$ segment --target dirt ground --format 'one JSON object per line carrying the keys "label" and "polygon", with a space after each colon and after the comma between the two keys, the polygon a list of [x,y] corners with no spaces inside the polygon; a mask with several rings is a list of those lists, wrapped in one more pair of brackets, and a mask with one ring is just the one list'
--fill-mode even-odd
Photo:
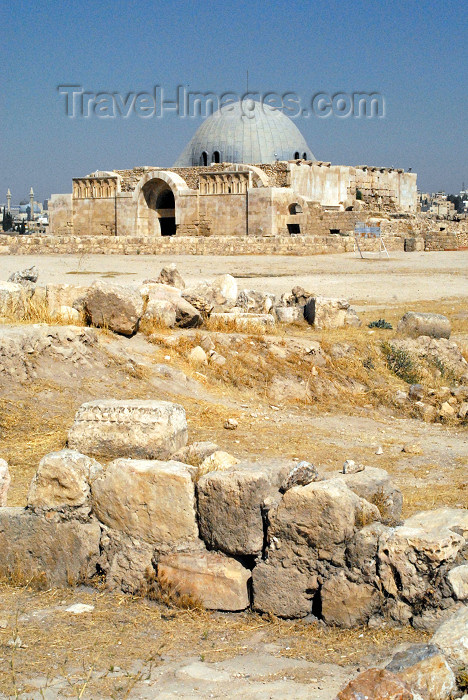
{"label": "dirt ground", "polygon": [[468,296],[468,250],[455,252],[408,253],[392,252],[389,259],[367,252],[363,260],[354,254],[303,256],[112,256],[97,255],[68,256],[0,256],[0,279],[7,279],[10,273],[35,264],[40,270],[40,285],[48,282],[86,284],[98,278],[109,278],[126,283],[156,276],[163,265],[175,262],[184,279],[190,282],[200,279],[209,279],[228,272],[236,277],[240,288],[253,288],[278,294],[288,291],[297,284],[312,292],[333,297],[346,297],[354,304],[382,306],[400,303],[447,298],[459,299]]}
{"label": "dirt ground", "polygon": [[[176,331],[128,339],[99,331],[99,344],[88,353],[86,371],[49,357],[38,359],[34,378],[24,383],[13,380],[0,382],[1,456],[8,460],[13,475],[8,505],[24,505],[30,480],[42,455],[63,446],[77,406],[92,398],[158,398],[176,401],[186,408],[190,442],[210,439],[237,457],[260,463],[264,459],[309,460],[325,472],[337,472],[346,458],[387,469],[404,494],[404,518],[417,511],[447,505],[467,508],[468,431],[462,423],[425,423],[380,402],[378,396],[345,394],[316,401],[273,400],[269,391],[274,373],[282,373],[282,360],[266,353],[268,367],[256,373],[248,357],[273,345],[299,347],[312,341],[368,343],[385,339],[387,331],[368,331],[367,321],[383,315],[395,325],[405,310],[436,310],[451,317],[454,338],[465,351],[468,345],[468,250],[457,253],[393,254],[389,261],[373,257],[362,261],[351,255],[307,257],[155,257],[134,256],[0,257],[0,279],[6,279],[11,272],[34,264],[40,269],[40,282],[89,283],[98,276],[127,282],[157,276],[162,265],[174,262],[188,282],[228,272],[237,276],[239,286],[282,293],[297,284],[328,296],[345,296],[364,311],[361,329],[345,329],[328,334],[303,325],[289,327],[268,338],[211,333],[228,359],[229,371],[192,367],[187,360],[188,351],[200,340],[196,331]],[[407,628],[340,630],[326,627],[314,620],[288,621],[248,613],[227,614],[171,608],[145,600],[89,588],[37,591],[11,580],[0,584],[0,698],[157,698],[163,700],[236,697],[255,700],[298,698],[331,699],[356,670],[386,663],[398,647],[430,638],[426,632]],[[66,611],[74,603],[90,604],[94,609],[78,616]],[[236,432],[223,429],[225,418],[234,416],[240,424]],[[384,378],[391,393],[404,384],[387,374]],[[401,452],[404,444],[419,444],[418,453]],[[19,636],[22,644],[10,645]]]}

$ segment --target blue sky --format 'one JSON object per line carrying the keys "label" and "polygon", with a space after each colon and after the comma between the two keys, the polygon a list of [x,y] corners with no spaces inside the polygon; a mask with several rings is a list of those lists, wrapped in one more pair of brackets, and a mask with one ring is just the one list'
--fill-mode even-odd
{"label": "blue sky", "polygon": [[401,167],[418,172],[420,189],[457,192],[468,179],[467,115],[468,101],[466,70],[468,63],[466,8],[459,2],[371,2],[259,1],[223,3],[181,1],[163,2],[54,2],[32,3],[17,1],[2,11],[2,88],[0,98],[0,202],[9,186],[15,203],[27,195],[31,184],[40,200],[54,192],[71,192],[71,178],[99,169],[115,169],[144,165],[171,165],[202,120],[167,114],[162,119],[131,116],[126,119],[68,118],[57,85],[76,84],[91,92],[151,92],[154,85],[161,85],[170,99],[178,85],[188,85],[190,91],[244,92],[247,69],[251,91],[295,92],[305,102],[318,92],[380,92],[386,99],[386,116],[382,119],[309,118],[295,120],[318,159],[340,164],[363,164]]}

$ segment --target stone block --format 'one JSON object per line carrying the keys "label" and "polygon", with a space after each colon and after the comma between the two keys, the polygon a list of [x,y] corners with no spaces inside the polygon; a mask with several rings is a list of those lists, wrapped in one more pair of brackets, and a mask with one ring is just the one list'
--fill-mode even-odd
{"label": "stone block", "polygon": [[340,476],[349,488],[355,493],[378,507],[381,517],[381,521],[385,524],[392,525],[398,524],[401,520],[401,516],[403,500],[402,493],[392,482],[387,472],[383,469],[371,467],[365,467],[364,471],[344,474]]}
{"label": "stone block", "polygon": [[109,464],[103,477],[95,480],[92,484],[92,496],[93,510],[101,522],[110,528],[123,532],[128,535],[152,544],[156,547],[163,545],[173,545],[198,539],[198,530],[196,519],[194,486],[189,468],[184,464],[172,461],[117,459]]}
{"label": "stone block", "polygon": [[409,685],[400,679],[397,675],[385,670],[373,668],[359,674],[356,678],[349,682],[343,690],[338,693],[336,700],[416,700],[423,700],[421,695],[411,689]]}
{"label": "stone block", "polygon": [[162,578],[174,587],[178,592],[199,600],[205,608],[210,609],[229,611],[240,611],[248,607],[249,601],[247,583],[251,576],[251,572],[235,560],[214,552],[196,552],[192,553],[178,553],[161,557],[158,563],[158,577]]}
{"label": "stone block", "polygon": [[468,509],[454,508],[445,507],[432,510],[419,512],[404,521],[404,526],[411,528],[421,528],[425,530],[438,530],[447,528],[468,540]]}
{"label": "stone block", "polygon": [[338,299],[328,298],[321,296],[310,297],[304,308],[304,316],[307,322],[318,329],[330,329],[344,327],[347,317],[347,313],[350,306],[349,302],[345,299]]}
{"label": "stone block", "polygon": [[182,406],[168,402],[151,400],[116,400],[111,399],[93,401],[83,404],[78,410],[68,436],[68,446],[83,453],[108,458],[123,457],[155,459],[166,459],[178,450],[185,446],[187,439],[187,425],[185,411]]}
{"label": "stone block", "polygon": [[318,588],[317,578],[309,572],[300,569],[293,565],[285,567],[280,562],[262,561],[252,570],[253,592],[253,606],[255,610],[286,618],[303,618],[312,612],[312,600]]}
{"label": "stone block", "polygon": [[79,507],[90,503],[90,483],[102,474],[102,466],[94,460],[74,450],[65,449],[46,455],[40,462],[37,471],[30,485],[28,496],[28,506],[33,509],[56,510]]}
{"label": "stone block", "polygon": [[84,310],[91,323],[96,326],[107,328],[112,331],[127,336],[132,336],[137,330],[144,308],[143,298],[137,288],[115,284],[98,280],[92,284],[84,298]]}
{"label": "stone block", "polygon": [[450,320],[444,315],[432,313],[407,312],[398,323],[397,330],[400,333],[414,338],[420,336],[427,336],[435,338],[449,338],[451,333],[451,327]]}
{"label": "stone block", "polygon": [[447,574],[447,579],[452,589],[457,600],[468,600],[468,563],[454,568]]}
{"label": "stone block", "polygon": [[21,508],[2,508],[0,512],[0,576],[25,582],[36,581],[52,586],[60,586],[73,585],[95,573],[98,558],[101,532],[98,522],[82,523],[75,521],[52,521]]}
{"label": "stone block", "polygon": [[456,689],[456,678],[444,656],[434,644],[417,644],[410,647],[404,651],[397,653],[386,667],[387,671],[394,673],[416,691],[420,692],[423,697],[427,697],[433,700],[446,700]]}
{"label": "stone block", "polygon": [[261,471],[234,468],[228,471],[212,471],[201,477],[198,483],[198,506],[200,534],[208,547],[233,555],[257,555],[262,552],[264,539],[262,509],[263,502],[271,490],[270,482],[267,475]]}
{"label": "stone block", "polygon": [[363,583],[354,583],[346,579],[343,571],[325,581],[320,591],[322,616],[327,624],[345,628],[350,628],[366,624],[371,616],[379,607],[380,599],[378,591],[371,585]]}
{"label": "stone block", "polygon": [[440,626],[432,638],[431,643],[439,647],[450,660],[462,666],[468,666],[468,606],[465,605],[459,609]]}
{"label": "stone block", "polygon": [[49,309],[52,314],[59,313],[62,306],[73,307],[80,299],[84,299],[88,291],[89,287],[69,284],[48,284],[46,287],[46,299]]}

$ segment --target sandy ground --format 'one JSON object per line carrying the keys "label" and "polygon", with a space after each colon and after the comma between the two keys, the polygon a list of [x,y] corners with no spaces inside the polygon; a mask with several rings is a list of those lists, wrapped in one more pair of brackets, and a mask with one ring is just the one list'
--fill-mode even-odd
{"label": "sandy ground", "polygon": [[468,251],[453,252],[411,253],[393,252],[389,259],[368,253],[363,260],[353,254],[302,256],[108,256],[101,255],[33,256],[12,256],[0,257],[0,279],[7,279],[12,272],[35,264],[40,270],[39,284],[56,283],[87,284],[98,278],[110,278],[120,282],[129,282],[157,276],[161,267],[174,262],[185,279],[190,282],[205,278],[209,279],[219,274],[230,273],[236,277],[240,288],[252,288],[279,294],[290,291],[293,286],[299,285],[313,292],[332,297],[346,297],[359,306],[363,304],[381,307],[399,303],[443,299],[458,299],[468,296]]}

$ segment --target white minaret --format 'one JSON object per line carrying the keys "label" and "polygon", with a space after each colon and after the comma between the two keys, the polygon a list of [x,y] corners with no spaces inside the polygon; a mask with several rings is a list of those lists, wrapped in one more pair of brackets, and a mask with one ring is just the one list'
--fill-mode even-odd
{"label": "white minaret", "polygon": [[6,195],[7,203],[7,212],[10,213],[11,207],[11,193],[9,187]]}
{"label": "white minaret", "polygon": [[33,187],[31,187],[29,195],[30,203],[30,220],[33,221],[34,219],[34,196]]}

